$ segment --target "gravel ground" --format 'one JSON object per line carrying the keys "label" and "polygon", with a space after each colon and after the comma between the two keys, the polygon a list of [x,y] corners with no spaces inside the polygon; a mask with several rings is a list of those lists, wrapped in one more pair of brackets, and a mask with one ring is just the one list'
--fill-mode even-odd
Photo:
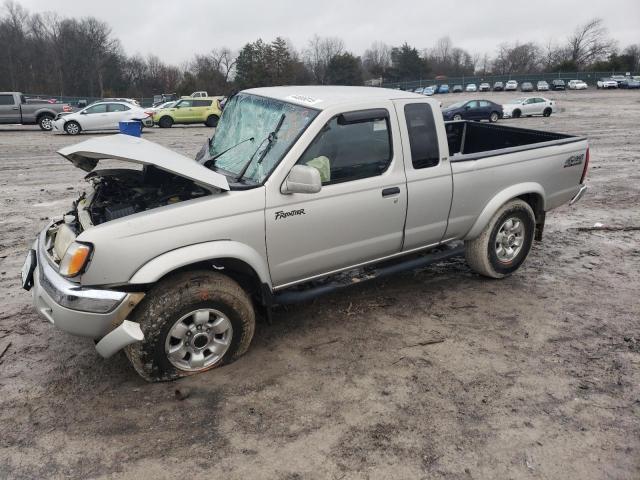
{"label": "gravel ground", "polygon": [[[579,204],[550,212],[543,242],[536,244],[525,266],[511,278],[495,282],[475,275],[459,260],[363,285],[276,312],[273,324],[260,323],[248,354],[230,366],[173,383],[147,384],[136,375],[122,354],[106,362],[97,355],[90,340],[70,337],[35,315],[27,292],[20,289],[18,272],[28,245],[49,216],[61,214],[83,187],[82,174],[54,151],[79,139],[42,133],[35,127],[0,126],[0,355],[0,445],[0,478],[173,478],[192,477],[312,479],[374,478],[521,479],[640,479],[640,230],[640,189],[639,152],[640,91],[550,93],[563,110],[550,118],[511,119],[507,124],[587,135],[591,143],[590,190]],[[193,157],[211,130],[202,126],[145,131],[145,137]],[[581,232],[597,222],[620,229]],[[514,95],[492,93],[476,95],[501,101]],[[447,104],[471,95],[439,96]]]}

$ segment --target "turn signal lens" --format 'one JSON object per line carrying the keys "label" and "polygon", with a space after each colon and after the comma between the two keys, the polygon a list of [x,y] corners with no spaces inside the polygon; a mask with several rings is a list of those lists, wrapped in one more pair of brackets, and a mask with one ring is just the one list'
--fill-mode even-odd
{"label": "turn signal lens", "polygon": [[91,246],[74,242],[68,248],[60,264],[59,273],[64,276],[69,277],[73,277],[82,272],[88,262],[91,251]]}

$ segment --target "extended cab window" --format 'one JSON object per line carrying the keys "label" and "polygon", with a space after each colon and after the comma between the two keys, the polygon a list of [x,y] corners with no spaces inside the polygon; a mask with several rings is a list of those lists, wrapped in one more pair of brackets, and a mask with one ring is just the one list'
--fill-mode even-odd
{"label": "extended cab window", "polygon": [[14,105],[14,99],[13,95],[0,95],[0,105]]}
{"label": "extended cab window", "polygon": [[389,167],[392,157],[392,149],[388,114],[386,110],[373,110],[374,114],[368,115],[367,111],[359,112],[351,112],[357,115],[362,113],[362,119],[350,119],[348,114],[336,116],[329,121],[307,149],[298,162],[318,169],[323,184],[333,184],[380,175]]}
{"label": "extended cab window", "polygon": [[439,153],[438,138],[435,125],[433,113],[430,105],[425,103],[417,103],[415,104],[407,104],[404,108],[410,144],[412,163],[415,169],[426,168],[436,166],[439,162]]}
{"label": "extended cab window", "polygon": [[212,103],[212,101],[210,100],[193,100],[192,105],[194,107],[210,107]]}

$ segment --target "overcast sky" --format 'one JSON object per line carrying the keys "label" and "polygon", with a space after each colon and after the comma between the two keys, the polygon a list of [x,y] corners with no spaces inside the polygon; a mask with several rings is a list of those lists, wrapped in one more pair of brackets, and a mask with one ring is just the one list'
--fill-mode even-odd
{"label": "overcast sky", "polygon": [[132,0],[83,1],[53,0],[17,0],[31,12],[57,11],[61,16],[94,16],[109,23],[128,54],[155,54],[165,62],[177,64],[189,59],[196,53],[204,53],[216,47],[229,46],[233,51],[258,38],[269,42],[279,35],[291,41],[299,51],[313,34],[342,37],[348,50],[360,55],[375,39],[391,45],[399,45],[406,41],[420,50],[432,46],[438,38],[449,35],[455,45],[474,53],[493,55],[499,42],[536,41],[544,45],[550,40],[561,40],[577,25],[595,17],[603,17],[612,37],[618,40],[621,47],[640,42],[640,0],[507,0],[324,0],[309,2],[302,0],[209,0],[156,0],[152,1]]}

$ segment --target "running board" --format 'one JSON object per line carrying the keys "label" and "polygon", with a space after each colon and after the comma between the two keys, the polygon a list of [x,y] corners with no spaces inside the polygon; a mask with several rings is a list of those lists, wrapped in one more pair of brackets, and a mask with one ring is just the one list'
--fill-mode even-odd
{"label": "running board", "polygon": [[322,281],[313,282],[313,286],[304,289],[290,290],[275,293],[272,298],[272,304],[282,305],[300,303],[311,300],[319,296],[347,287],[367,281],[381,278],[401,272],[421,268],[447,259],[464,255],[464,245],[457,245],[443,249],[421,254],[417,257],[413,255],[408,259],[402,259],[390,264],[390,261],[383,262],[377,267],[362,267],[356,275],[348,275],[352,270],[331,276]]}

